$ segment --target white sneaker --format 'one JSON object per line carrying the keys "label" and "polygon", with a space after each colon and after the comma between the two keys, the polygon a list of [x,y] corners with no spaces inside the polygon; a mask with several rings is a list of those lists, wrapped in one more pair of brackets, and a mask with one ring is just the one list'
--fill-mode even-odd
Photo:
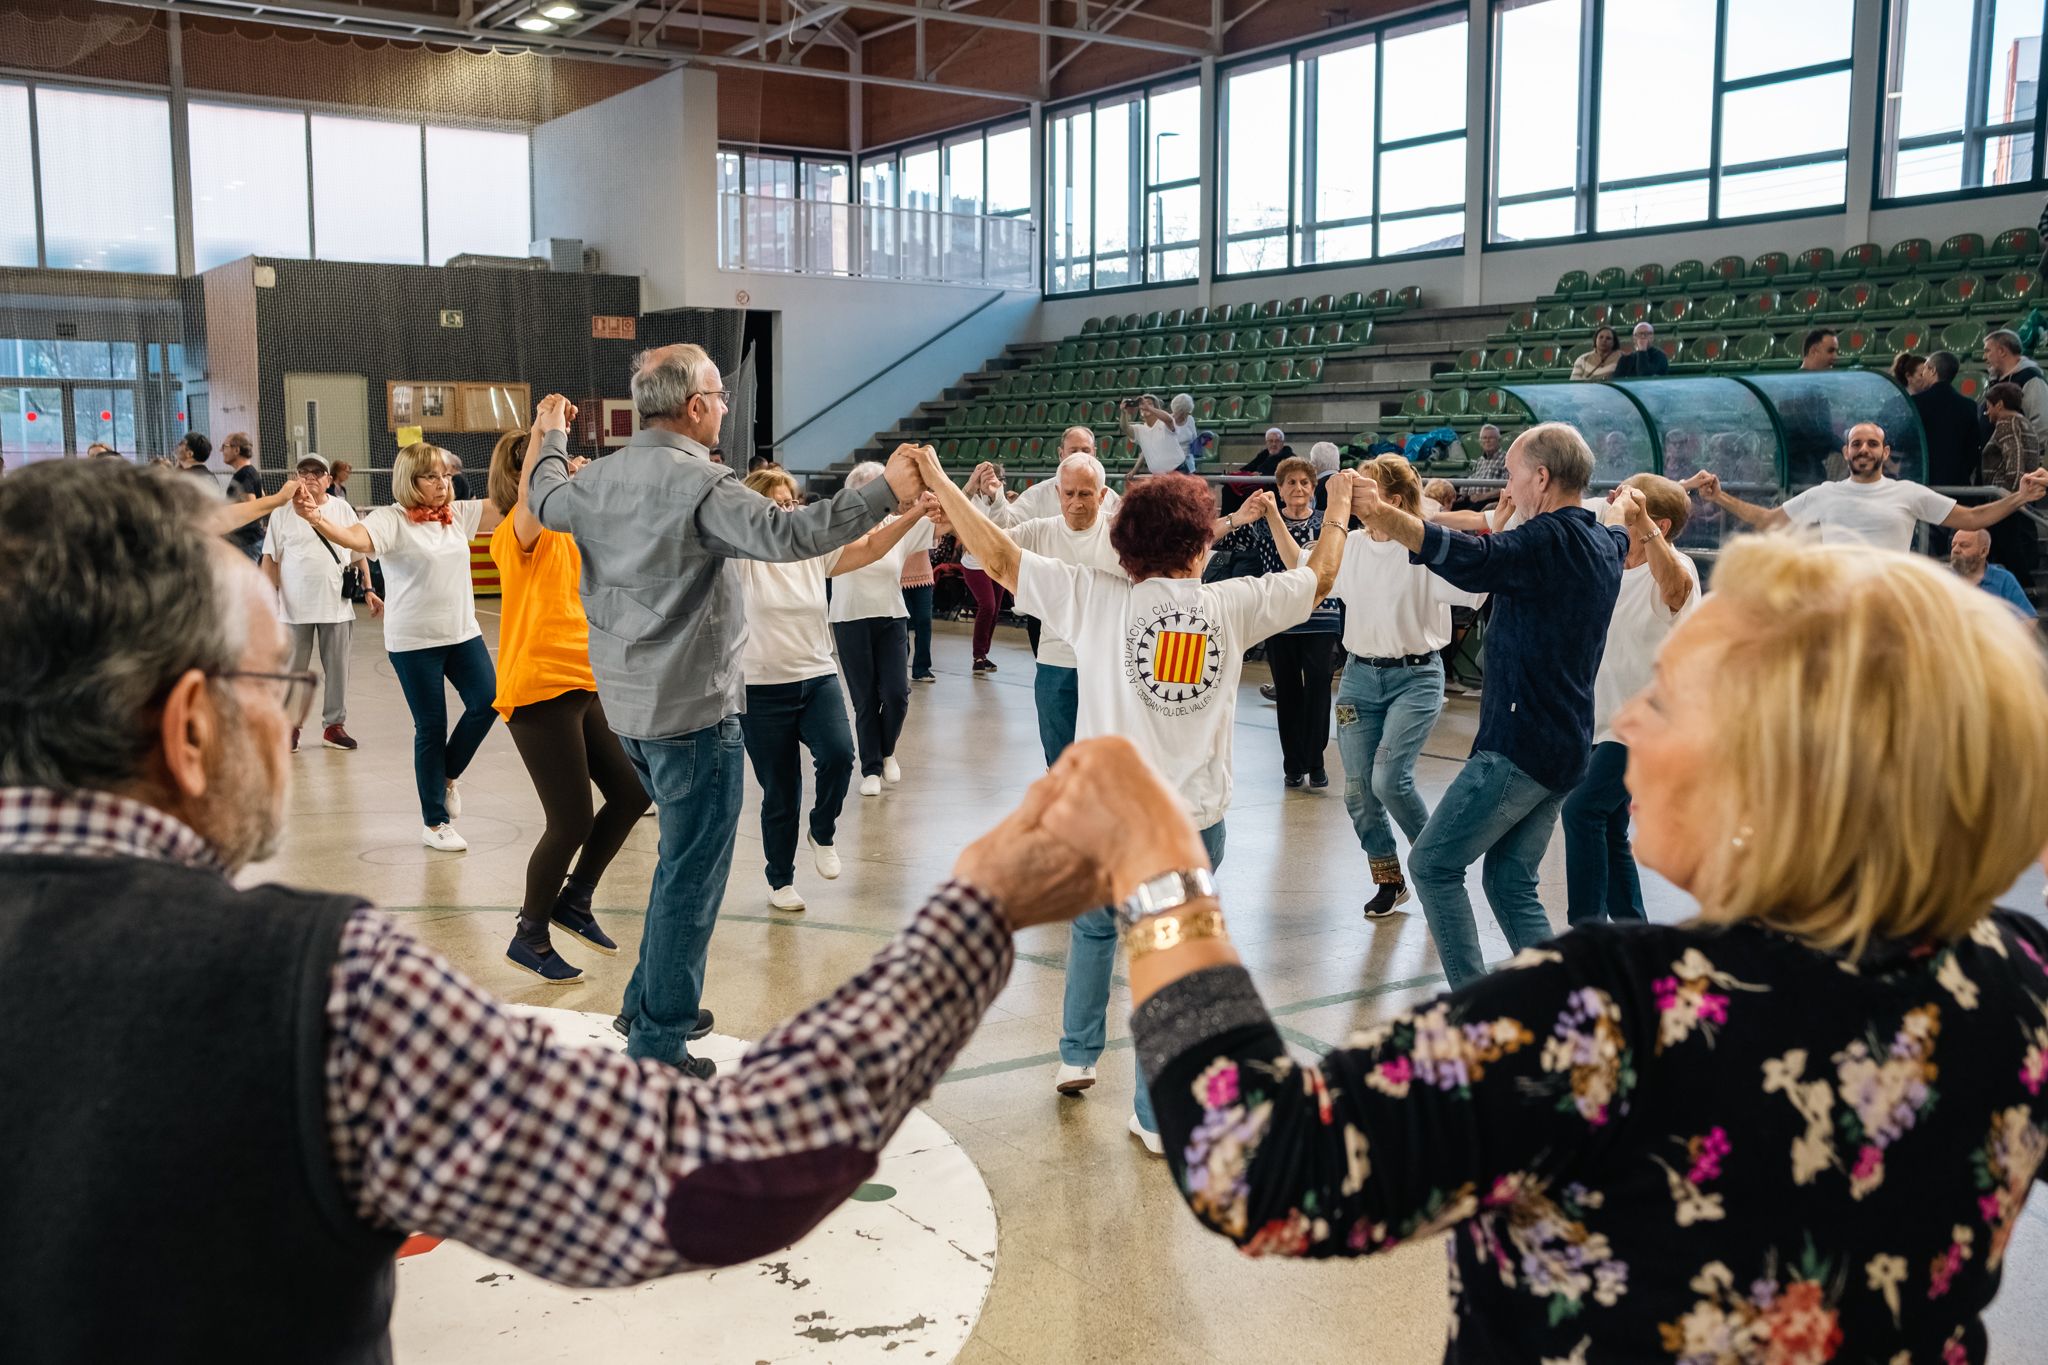
{"label": "white sneaker", "polygon": [[894,784],[900,782],[902,775],[901,769],[897,761],[892,755],[884,759],[882,776],[887,783]]}
{"label": "white sneaker", "polygon": [[456,831],[452,824],[444,823],[438,826],[422,827],[422,841],[425,846],[440,851],[466,851],[468,847],[466,840]]}
{"label": "white sneaker", "polygon": [[772,889],[768,900],[771,908],[787,911],[803,911],[806,907],[806,902],[792,885]]}
{"label": "white sneaker", "polygon": [[1062,1095],[1074,1095],[1094,1086],[1097,1078],[1095,1066],[1073,1066],[1062,1063],[1057,1069],[1055,1076],[1055,1091]]}
{"label": "white sneaker", "polygon": [[882,777],[870,774],[862,777],[859,787],[860,794],[865,797],[878,797],[882,791]]}
{"label": "white sneaker", "polygon": [[816,869],[821,876],[829,880],[838,878],[842,871],[842,864],[834,846],[818,844],[814,837],[807,835],[807,841],[812,852]]}
{"label": "white sneaker", "polygon": [[462,812],[461,796],[456,780],[449,779],[446,783],[444,802],[449,820],[460,819]]}
{"label": "white sneaker", "polygon": [[1149,1154],[1155,1157],[1164,1157],[1163,1143],[1159,1134],[1143,1127],[1134,1112],[1128,1122],[1128,1131],[1139,1139]]}

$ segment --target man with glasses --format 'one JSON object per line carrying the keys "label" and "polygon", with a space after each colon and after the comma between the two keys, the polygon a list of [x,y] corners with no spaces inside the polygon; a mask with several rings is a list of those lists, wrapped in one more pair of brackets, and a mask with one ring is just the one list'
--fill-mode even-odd
{"label": "man with glasses", "polygon": [[[346,692],[354,608],[344,584],[347,570],[366,574],[368,561],[362,553],[338,549],[312,529],[306,520],[288,507],[272,512],[261,540],[260,566],[279,596],[280,617],[291,638],[290,671],[305,670],[317,646],[325,682],[322,742],[327,748],[354,751],[359,743],[346,732]],[[330,526],[354,526],[359,520],[351,504],[328,495],[329,465],[318,454],[307,454],[295,468],[296,481]],[[373,591],[365,596],[373,617],[382,615],[383,600]],[[295,723],[291,743],[293,753],[299,749],[300,730]]]}
{"label": "man with glasses", "polygon": [[529,500],[543,527],[573,534],[583,559],[582,594],[590,625],[590,661],[605,712],[656,805],[660,826],[659,854],[640,951],[619,1020],[631,1057],[659,1059],[707,1079],[717,1071],[711,1059],[690,1057],[687,1041],[711,1031],[711,1013],[700,1008],[708,946],[729,873],[742,797],[745,601],[735,558],[787,563],[826,554],[858,538],[923,489],[910,445],[897,448],[881,480],[789,512],[751,491],[711,456],[728,409],[718,370],[701,347],[683,343],[648,351],[637,360],[630,387],[643,427],[628,444],[570,478],[565,431],[549,430],[529,480]]}

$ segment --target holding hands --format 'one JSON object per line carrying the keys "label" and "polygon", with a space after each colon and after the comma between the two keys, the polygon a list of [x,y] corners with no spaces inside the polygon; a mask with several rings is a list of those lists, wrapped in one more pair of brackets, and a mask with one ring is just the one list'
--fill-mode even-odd
{"label": "holding hands", "polygon": [[539,434],[554,431],[566,432],[578,409],[561,394],[548,394],[537,406],[532,429]]}
{"label": "holding hands", "polygon": [[1701,470],[1682,481],[1681,486],[1689,492],[1696,492],[1705,501],[1716,502],[1721,494],[1721,483],[1718,475],[1706,470]]}
{"label": "holding hands", "polygon": [[899,502],[915,501],[926,487],[920,472],[922,462],[919,453],[931,454],[931,448],[905,443],[898,446],[888,459],[884,471],[885,480]]}
{"label": "holding hands", "polygon": [[2019,491],[2026,495],[2025,501],[2032,502],[2048,495],[2048,466],[2022,474],[2019,483]]}

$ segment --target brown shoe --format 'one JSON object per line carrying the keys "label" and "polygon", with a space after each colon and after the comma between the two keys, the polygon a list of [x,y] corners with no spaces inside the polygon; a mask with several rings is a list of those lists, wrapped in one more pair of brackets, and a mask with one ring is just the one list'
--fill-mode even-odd
{"label": "brown shoe", "polygon": [[301,729],[296,727],[292,729],[290,749],[292,753],[297,753],[300,749]]}
{"label": "brown shoe", "polygon": [[347,733],[341,724],[326,726],[323,731],[323,744],[329,748],[346,751],[353,751],[359,747],[358,742]]}

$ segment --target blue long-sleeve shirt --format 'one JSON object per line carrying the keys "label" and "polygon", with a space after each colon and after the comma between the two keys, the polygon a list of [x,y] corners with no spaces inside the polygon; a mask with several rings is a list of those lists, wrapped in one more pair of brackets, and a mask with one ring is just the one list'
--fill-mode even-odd
{"label": "blue long-sleeve shirt", "polygon": [[1582,779],[1591,749],[1594,687],[1629,545],[1624,529],[1602,526],[1592,510],[1572,506],[1539,515],[1512,530],[1480,537],[1427,523],[1420,551],[1410,557],[1461,589],[1491,593],[1494,601],[1485,639],[1485,675],[1474,752],[1498,752],[1542,785],[1562,792]]}

